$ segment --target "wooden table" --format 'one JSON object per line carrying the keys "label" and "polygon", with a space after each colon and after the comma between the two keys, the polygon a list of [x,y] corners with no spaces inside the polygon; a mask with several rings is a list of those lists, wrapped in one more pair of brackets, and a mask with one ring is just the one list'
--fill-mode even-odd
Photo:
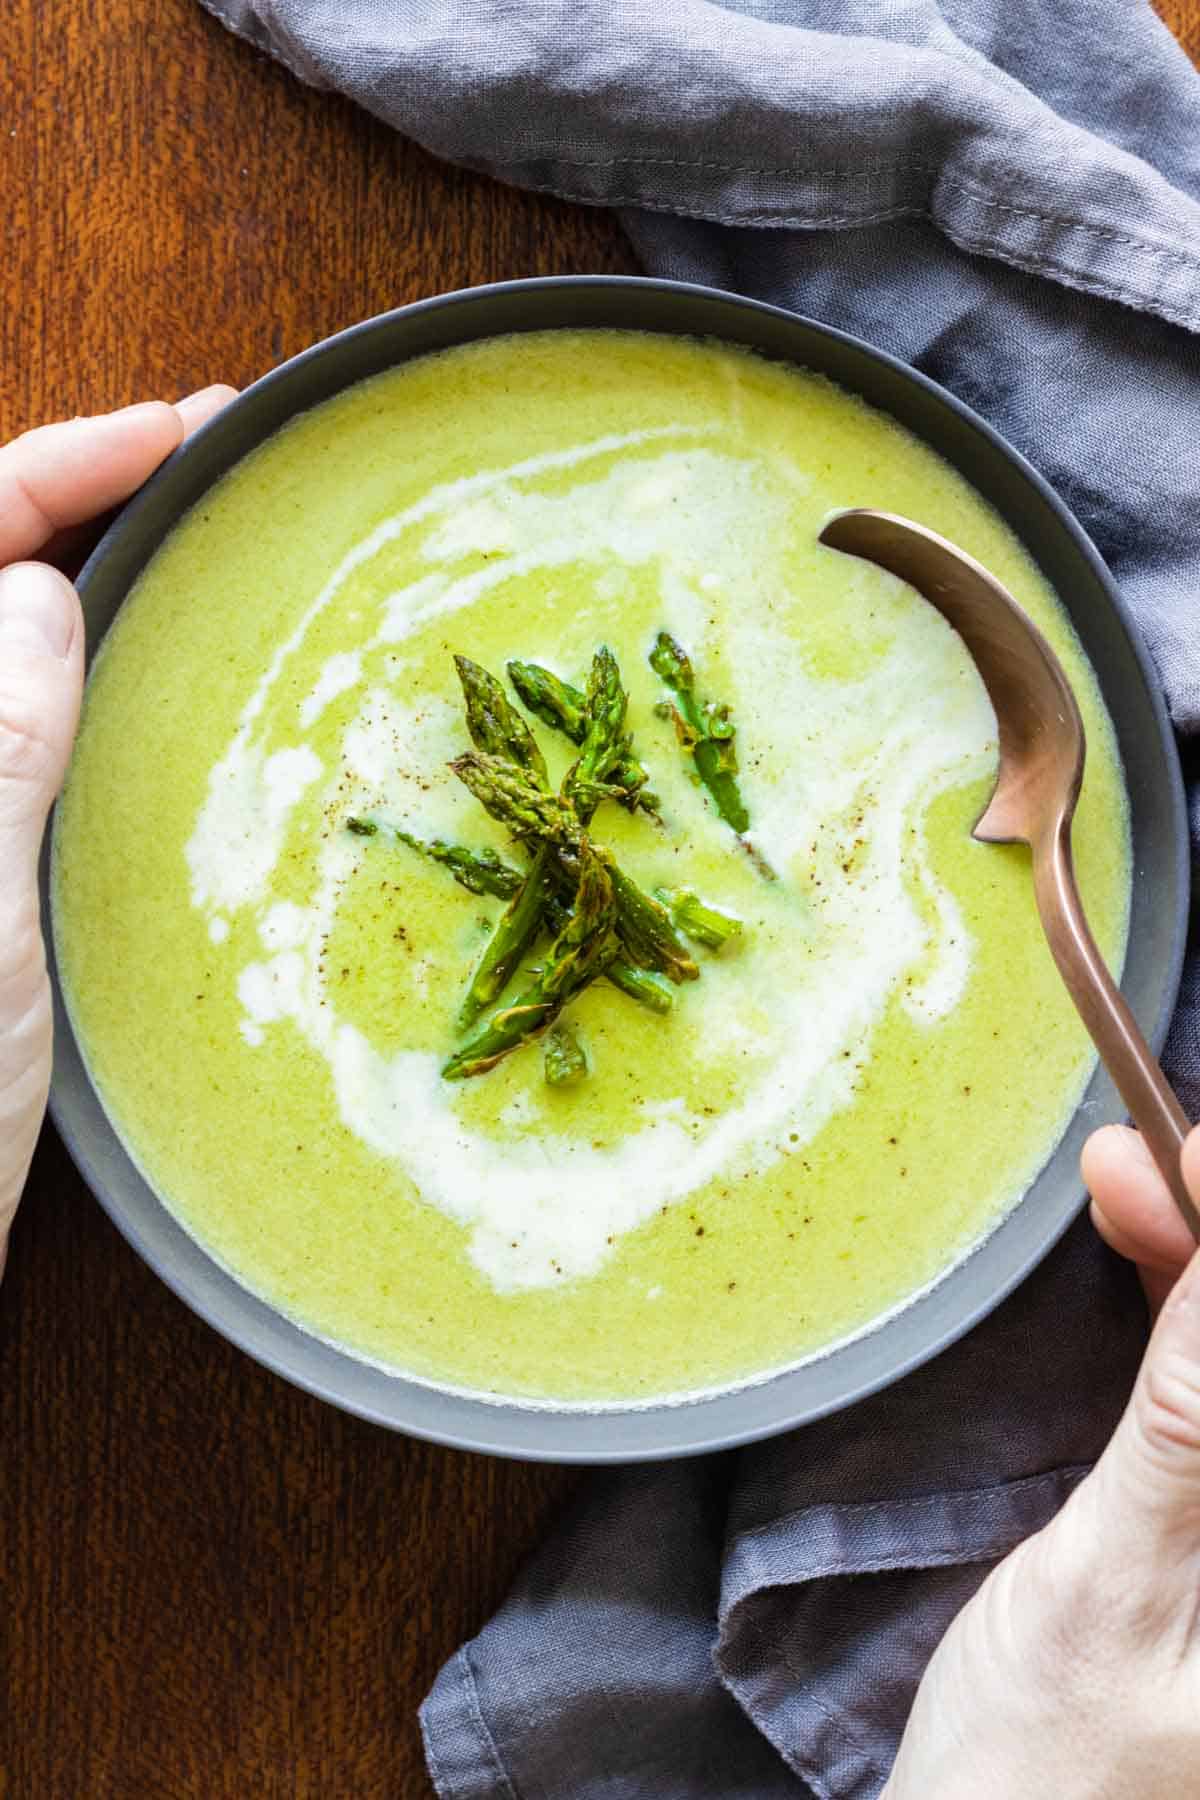
{"label": "wooden table", "polygon": [[[233,1350],[179,1304],[117,1236],[47,1129],[20,1217],[0,1304],[0,1800],[365,1800],[426,1794],[415,1709],[444,1658],[483,1622],[574,1478],[566,1472],[445,1452],[384,1433],[306,1397]],[[175,398],[217,378],[240,384],[338,326],[430,292],[517,275],[634,270],[633,259],[611,218],[444,169],[347,104],[311,92],[231,38],[190,0],[0,0],[0,188],[7,213],[0,340],[0,440],[38,421],[156,396]],[[1163,0],[1164,17],[1200,53],[1200,0]]]}

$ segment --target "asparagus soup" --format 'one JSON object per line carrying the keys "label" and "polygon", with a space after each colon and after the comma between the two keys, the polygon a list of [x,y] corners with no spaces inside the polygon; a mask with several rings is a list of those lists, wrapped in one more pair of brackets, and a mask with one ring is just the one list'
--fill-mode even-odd
{"label": "asparagus soup", "polygon": [[1092,672],[1057,601],[1002,520],[931,450],[822,378],[715,345],[635,333],[554,331],[493,340],[407,363],[300,416],[229,473],[177,527],[139,580],[97,657],[55,834],[52,906],[63,990],[93,1081],[128,1149],[180,1222],[237,1278],[312,1332],[426,1381],[529,1401],[592,1405],[682,1396],[763,1376],[868,1326],[946,1272],[1016,1203],[1063,1133],[1094,1060],[1043,945],[1023,849],[977,845],[969,832],[996,775],[995,718],[965,649],[934,609],[884,571],[819,546],[819,528],[838,507],[879,505],[942,531],[993,570],[1045,630],[1074,682],[1090,744],[1075,837],[1082,892],[1104,953],[1120,966],[1130,885],[1127,810],[1114,736]]}

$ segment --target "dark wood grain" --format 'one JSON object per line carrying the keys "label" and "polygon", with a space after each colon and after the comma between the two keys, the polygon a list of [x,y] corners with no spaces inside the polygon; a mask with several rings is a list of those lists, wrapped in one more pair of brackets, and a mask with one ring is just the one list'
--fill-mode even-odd
{"label": "dark wood grain", "polygon": [[228,34],[191,0],[7,0],[0,17],[0,182],[5,202],[4,314],[0,322],[0,432],[6,435],[48,415],[84,411],[152,395],[173,398],[216,378],[243,384],[319,336],[397,303],[451,287],[519,275],[634,269],[631,255],[610,216],[519,192],[447,169],[336,97],[314,93]]}
{"label": "dark wood grain", "polygon": [[[175,1300],[111,1229],[49,1130],[39,1151],[0,1296],[0,1795],[6,1800],[392,1799],[427,1793],[415,1709],[444,1658],[489,1615],[572,1479],[564,1472],[439,1451],[356,1422],[290,1388],[223,1343]],[[98,410],[148,396],[177,397],[218,377],[240,384],[331,330],[406,300],[464,284],[532,274],[635,268],[613,220],[445,169],[345,103],[311,92],[220,29],[192,0],[4,0],[0,7],[0,188],[4,201],[0,377],[0,438],[53,416]]]}
{"label": "dark wood grain", "polygon": [[[426,1793],[415,1708],[444,1657],[487,1616],[572,1481],[565,1473],[439,1451],[362,1425],[295,1391],[224,1344],[178,1303],[114,1233],[47,1129],[15,1234],[0,1315],[0,1800],[403,1800]],[[187,392],[217,378],[240,384],[327,332],[409,298],[469,283],[537,273],[631,270],[633,262],[612,220],[444,169],[344,103],[308,91],[227,35],[189,0],[5,0],[0,15],[0,189],[4,202],[0,377],[0,438],[50,417]],[[1194,55],[1200,54],[1200,0],[1163,0],[1159,10]]]}

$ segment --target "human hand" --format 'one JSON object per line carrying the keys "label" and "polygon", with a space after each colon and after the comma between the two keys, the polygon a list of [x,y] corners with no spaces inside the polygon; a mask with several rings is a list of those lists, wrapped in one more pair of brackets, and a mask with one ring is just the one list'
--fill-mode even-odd
{"label": "human hand", "polygon": [[[1129,1407],[1102,1458],[1053,1521],[1002,1562],[955,1621],[925,1672],[883,1800],[1006,1800],[1015,1795],[1071,1800],[1163,1800],[1200,1791],[1200,1256],[1139,1136],[1122,1126],[1095,1133],[1082,1157],[1096,1224],[1111,1245],[1136,1260],[1157,1323]],[[1186,1141],[1182,1167],[1188,1191],[1200,1202],[1200,1127]],[[1053,1347],[1048,1345],[1047,1382],[1053,1382]]]}
{"label": "human hand", "polygon": [[230,400],[236,390],[219,384],[172,405],[153,401],[112,414],[37,428],[0,449],[0,1275],[4,1267],[9,1227],[28,1171],[48,1092],[51,1048],[51,1006],[39,917],[37,864],[46,819],[65,772],[79,712],[85,638],[78,599],[70,582],[46,563],[26,561],[63,534],[126,499],[180,442]]}

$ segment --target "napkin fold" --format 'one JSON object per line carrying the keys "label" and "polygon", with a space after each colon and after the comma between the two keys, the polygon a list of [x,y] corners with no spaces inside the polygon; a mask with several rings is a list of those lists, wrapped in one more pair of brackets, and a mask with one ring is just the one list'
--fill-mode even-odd
{"label": "napkin fold", "polygon": [[[1195,842],[1200,842],[1200,607],[1200,80],[1144,0],[678,0],[252,0],[203,0],[227,24],[315,86],[341,90],[440,156],[526,186],[617,208],[648,272],[738,290],[852,330],[931,375],[987,416],[1051,481],[1104,553],[1151,647],[1183,745]],[[490,1624],[443,1669],[421,1713],[430,1771],[443,1800],[529,1800],[874,1799],[883,1787],[917,1680],[946,1625],[1001,1555],[1051,1517],[1107,1441],[1133,1380],[1147,1326],[1135,1280],[1081,1221],[1022,1289],[943,1357],[851,1411],[737,1455],[596,1477]],[[1192,945],[1165,1061],[1187,1108],[1200,1114],[1200,941]]]}
{"label": "napkin fold", "polygon": [[1000,1557],[1050,1518],[1108,1440],[1137,1369],[1146,1325],[1135,1276],[1107,1253],[1083,1220],[1021,1290],[956,1348],[893,1388],[819,1424],[730,1456],[594,1476],[573,1510],[531,1561],[499,1614],[442,1670],[421,1714],[429,1767],[439,1794],[457,1800],[614,1800],[796,1800],[875,1800],[885,1781],[920,1673],[949,1622]]}

